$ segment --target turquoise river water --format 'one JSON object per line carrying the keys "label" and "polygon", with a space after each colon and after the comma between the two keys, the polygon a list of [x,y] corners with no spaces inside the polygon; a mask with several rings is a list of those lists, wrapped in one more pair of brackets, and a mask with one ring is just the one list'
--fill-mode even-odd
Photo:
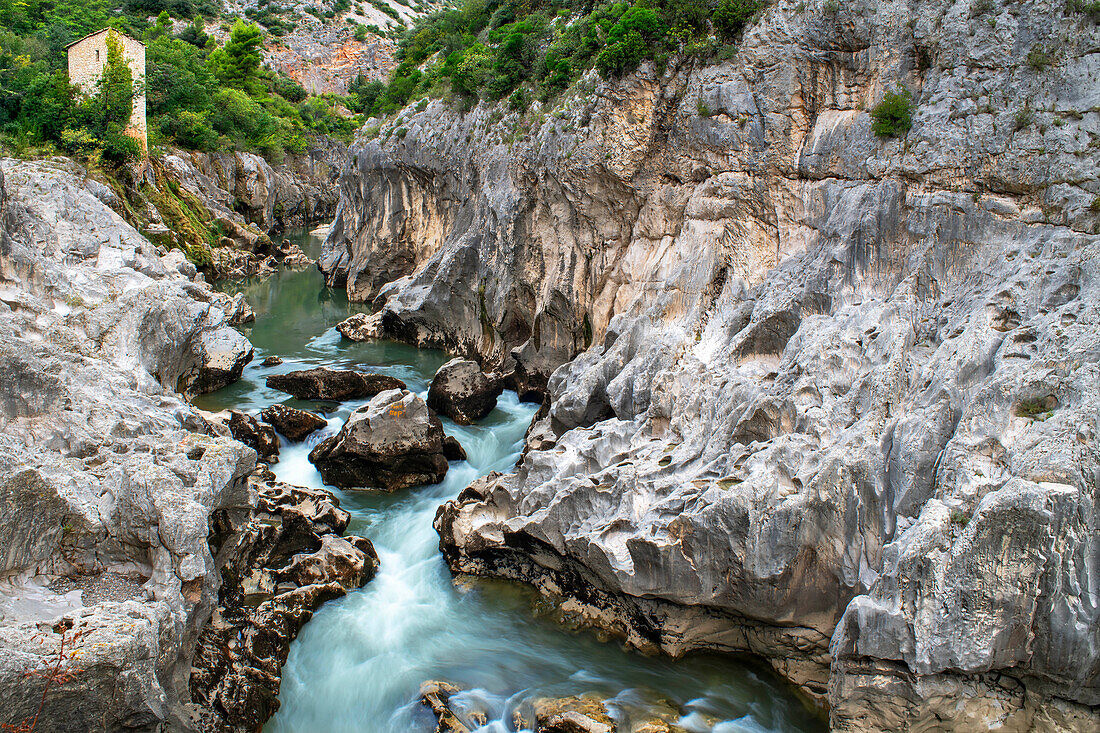
{"label": "turquoise river water", "polygon": [[[513,713],[534,697],[596,693],[609,698],[612,711],[623,716],[654,706],[673,707],[683,728],[694,733],[732,733],[746,731],[805,732],[825,730],[822,720],[802,704],[767,668],[750,660],[698,655],[679,660],[642,656],[586,632],[576,632],[556,624],[528,590],[501,582],[454,580],[442,560],[432,523],[437,507],[485,472],[510,470],[520,454],[524,432],[536,408],[506,391],[492,414],[478,425],[459,426],[444,419],[445,430],[459,439],[469,460],[453,463],[443,483],[388,495],[330,489],[353,516],[348,532],[372,539],[381,561],[378,574],[364,588],[323,606],[295,640],[282,676],[281,708],[264,729],[265,733],[399,733],[434,730],[433,719],[418,702],[417,691],[424,680],[447,680],[465,691],[454,700],[467,711],[481,711],[488,722],[479,730],[490,733],[514,732]],[[323,485],[306,454],[322,437],[332,434],[361,402],[303,404],[263,385],[270,374],[317,366],[343,367],[392,374],[424,396],[433,373],[448,358],[442,353],[384,341],[355,343],[342,339],[333,325],[361,308],[350,306],[344,293],[326,288],[318,270],[282,271],[269,279],[225,284],[226,292],[243,292],[256,313],[256,321],[243,329],[257,350],[241,381],[195,402],[205,409],[235,408],[253,412],[277,402],[318,410],[327,416],[330,425],[297,445],[283,442],[280,461],[273,468],[280,481],[307,486]],[[303,231],[289,235],[315,258],[320,240]],[[285,359],[278,367],[264,367],[259,363],[270,354]]]}

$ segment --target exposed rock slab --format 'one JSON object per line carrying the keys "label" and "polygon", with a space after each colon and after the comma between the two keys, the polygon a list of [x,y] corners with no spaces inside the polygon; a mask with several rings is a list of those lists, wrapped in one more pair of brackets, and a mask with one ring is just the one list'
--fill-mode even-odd
{"label": "exposed rock slab", "polygon": [[369,488],[391,491],[442,481],[448,469],[448,461],[444,454],[444,433],[439,419],[418,396],[405,390],[392,389],[379,393],[367,404],[352,413],[338,435],[325,439],[311,451],[309,458],[318,469],[325,483],[343,488]]}
{"label": "exposed rock slab", "polygon": [[450,418],[460,424],[470,424],[487,416],[495,407],[497,398],[502,390],[501,382],[491,380],[482,372],[480,366],[474,360],[454,359],[441,366],[435,375],[430,385],[427,397],[427,405],[437,412]]}
{"label": "exposed rock slab", "polygon": [[311,433],[327,426],[327,420],[313,413],[283,405],[272,405],[262,410],[260,414],[262,419],[280,433],[292,441],[299,442]]}
{"label": "exposed rock slab", "polygon": [[401,380],[385,375],[358,372],[347,370],[335,370],[323,367],[314,369],[297,371],[271,376],[266,379],[267,386],[290,394],[299,400],[334,400],[339,401],[372,397],[383,391],[395,389],[405,389],[405,385]]}

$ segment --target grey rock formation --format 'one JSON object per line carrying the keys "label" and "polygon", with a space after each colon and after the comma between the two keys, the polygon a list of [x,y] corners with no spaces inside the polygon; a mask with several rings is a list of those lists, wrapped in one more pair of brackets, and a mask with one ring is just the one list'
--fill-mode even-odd
{"label": "grey rock formation", "polygon": [[370,541],[356,536],[343,536],[350,517],[328,492],[276,483],[271,473],[254,476],[251,483],[258,496],[258,506],[242,528],[223,528],[221,554],[223,583],[214,620],[203,631],[189,681],[194,700],[204,706],[203,729],[211,732],[257,730],[279,709],[280,670],[286,660],[291,642],[321,604],[357,588],[373,577],[379,561]]}
{"label": "grey rock formation", "polygon": [[288,155],[284,164],[273,167],[260,156],[250,153],[204,153],[175,150],[160,159],[168,175],[188,192],[198,197],[210,209],[221,214],[227,222],[236,222],[242,216],[265,232],[303,225],[333,216],[338,199],[334,186],[346,154],[345,147],[339,142],[317,138],[314,149],[304,155]]}
{"label": "grey rock formation", "polygon": [[0,722],[16,726],[34,715],[46,680],[32,674],[59,660],[66,681],[52,686],[38,731],[152,730],[186,726],[190,707],[187,680],[197,636],[216,604],[219,579],[208,536],[211,524],[250,511],[246,478],[255,465],[255,452],[234,440],[216,435],[173,389],[195,389],[207,376],[212,341],[226,344],[230,361],[252,351],[246,340],[226,325],[226,314],[212,293],[157,257],[156,249],[112,211],[79,168],[64,160],[25,162],[0,162],[0,489],[0,509]]}
{"label": "grey rock formation", "polygon": [[[483,105],[464,115],[438,102],[394,119],[408,134],[359,141],[342,182],[342,202],[320,263],[330,279],[376,307],[381,334],[481,358],[530,382],[582,352],[546,381],[552,401],[517,472],[478,483],[438,517],[443,542],[454,569],[524,579],[567,599],[567,608],[644,646],[676,653],[699,648],[754,651],[830,708],[838,730],[1094,730],[1100,723],[1097,473],[1100,469],[1100,298],[1096,198],[1099,194],[1097,25],[1051,1],[993,2],[976,14],[966,3],[876,1],[822,5],[779,0],[749,29],[733,64],[671,63],[660,76],[650,65],[614,84],[590,74],[550,110],[536,106],[527,115]],[[899,85],[914,93],[913,129],[901,140],[873,136],[868,110]],[[1059,51],[1041,70],[1025,60],[1036,43]]]}
{"label": "grey rock formation", "polygon": [[261,410],[261,418],[280,433],[292,441],[299,442],[311,433],[327,426],[327,421],[319,416],[312,413],[283,405],[273,405]]}
{"label": "grey rock formation", "polygon": [[301,400],[335,400],[339,401],[372,397],[385,390],[405,389],[406,385],[398,379],[385,375],[344,370],[335,370],[322,367],[308,370],[301,370],[279,375],[274,375],[266,379],[266,386],[285,392]]}
{"label": "grey rock formation", "polygon": [[453,359],[442,366],[435,375],[430,385],[427,397],[427,405],[437,412],[450,418],[460,424],[470,424],[487,416],[494,408],[498,397],[502,390],[499,380],[491,380],[482,372],[480,367],[476,362],[462,359]]}
{"label": "grey rock formation", "polygon": [[444,433],[439,419],[418,396],[406,390],[390,389],[378,394],[367,404],[352,413],[338,435],[325,439],[311,451],[309,458],[316,466],[326,484],[347,488],[368,488],[391,491],[442,481],[448,469],[448,462],[444,452]]}

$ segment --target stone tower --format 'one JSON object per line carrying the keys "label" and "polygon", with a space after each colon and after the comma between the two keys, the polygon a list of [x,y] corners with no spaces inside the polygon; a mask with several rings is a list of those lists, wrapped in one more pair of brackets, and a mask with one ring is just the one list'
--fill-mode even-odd
{"label": "stone tower", "polygon": [[123,57],[130,67],[135,87],[132,113],[126,133],[140,141],[143,150],[147,150],[146,99],[144,92],[145,66],[145,47],[143,43],[127,35],[106,27],[67,46],[69,80],[87,94],[94,94],[107,60],[107,41],[109,33],[114,33],[122,45]]}

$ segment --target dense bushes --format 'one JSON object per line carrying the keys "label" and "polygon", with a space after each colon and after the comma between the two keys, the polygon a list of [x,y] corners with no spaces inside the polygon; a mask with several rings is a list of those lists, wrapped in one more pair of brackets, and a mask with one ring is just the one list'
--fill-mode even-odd
{"label": "dense bushes", "polygon": [[355,119],[339,114],[337,105],[346,101],[335,97],[310,97],[300,85],[261,66],[262,29],[238,20],[224,46],[219,49],[197,18],[174,36],[167,7],[185,17],[215,7],[207,0],[131,0],[122,6],[136,13],[162,9],[155,23],[130,14],[116,15],[105,0],[0,0],[0,141],[10,148],[57,148],[73,154],[119,161],[136,154],[135,142],[120,133],[108,110],[119,106],[107,95],[84,96],[67,82],[65,45],[108,24],[143,40],[146,45],[146,78],[131,82],[145,86],[150,144],[169,143],[200,150],[242,149],[259,152],[276,161],[287,151],[304,152],[311,132],[348,138],[357,126]]}
{"label": "dense bushes", "polygon": [[367,113],[384,114],[398,109],[415,96],[450,92],[469,105],[481,98],[495,100],[508,97],[514,106],[525,104],[528,89],[544,100],[562,92],[594,65],[605,78],[627,74],[647,59],[663,65],[672,53],[709,54],[736,40],[764,5],[764,0],[637,0],[635,4],[586,0],[465,0],[460,8],[441,11],[419,20],[404,36],[398,49],[401,62],[384,91],[362,88],[355,107]]}

